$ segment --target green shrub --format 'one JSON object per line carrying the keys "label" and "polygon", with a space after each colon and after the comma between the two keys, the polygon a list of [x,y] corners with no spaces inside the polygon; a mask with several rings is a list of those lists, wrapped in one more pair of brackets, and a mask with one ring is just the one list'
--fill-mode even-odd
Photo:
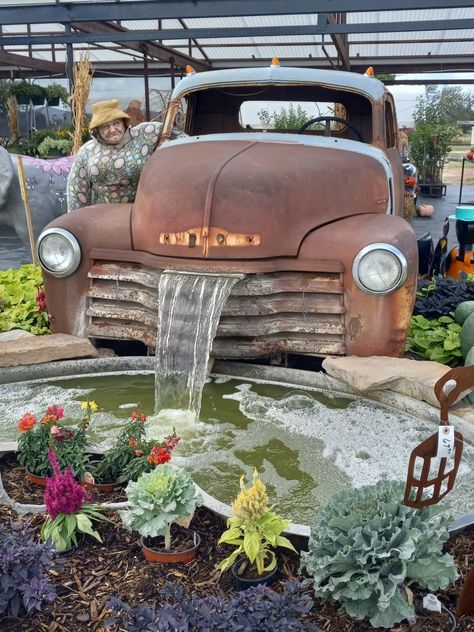
{"label": "green shrub", "polygon": [[46,308],[44,294],[42,290],[43,280],[40,267],[32,264],[26,264],[17,269],[9,269],[5,271],[0,271],[0,332],[8,331],[14,329],[22,329],[35,334],[50,333],[49,316]]}
{"label": "green shrub", "polygon": [[62,155],[66,156],[71,154],[72,148],[72,140],[64,139],[58,139],[48,136],[38,145],[37,150],[39,157],[45,157],[53,154],[53,152]]}
{"label": "green shrub", "polygon": [[333,496],[327,505],[319,511],[311,531],[308,552],[302,552],[302,565],[312,579],[316,596],[338,602],[345,613],[358,620],[369,617],[371,625],[388,628],[414,614],[414,607],[404,597],[402,588],[405,580],[413,580],[430,590],[443,589],[456,580],[458,575],[452,555],[442,553],[442,548],[448,537],[449,517],[430,506],[419,510],[407,507],[402,502],[405,484],[397,481],[380,481],[375,485],[341,492]]}

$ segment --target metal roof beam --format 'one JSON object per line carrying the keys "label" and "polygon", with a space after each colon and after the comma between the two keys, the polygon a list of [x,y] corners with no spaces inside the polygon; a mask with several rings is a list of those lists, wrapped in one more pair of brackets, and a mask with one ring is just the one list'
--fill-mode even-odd
{"label": "metal roof beam", "polygon": [[[177,65],[184,68],[188,64],[192,65],[195,70],[209,70],[211,66],[209,62],[196,59],[171,48],[155,42],[147,42],[147,54],[152,57],[168,61],[172,61]],[[77,30],[91,34],[105,33],[110,34],[122,33],[127,35],[119,43],[126,45],[126,47],[142,53],[142,46],[141,42],[127,40],[130,31],[119,25],[108,22],[83,22],[70,25]]]}
{"label": "metal roof beam", "polygon": [[65,71],[65,67],[63,63],[47,61],[48,60],[35,59],[25,55],[19,55],[0,50],[0,65],[6,65],[15,66],[18,68],[26,68],[54,74],[63,74]]}
{"label": "metal roof beam", "polygon": [[[298,25],[271,27],[229,28],[225,27],[205,28],[141,30],[135,30],[127,31],[127,42],[137,41],[224,38],[262,37],[293,35],[317,35],[341,33],[383,33],[396,32],[445,31],[461,29],[474,29],[474,19],[453,19],[451,20],[437,20],[359,24],[332,24]],[[0,36],[0,46],[12,45],[83,43],[112,42],[123,41],[123,33],[99,33],[95,34],[2,36]]]}
{"label": "metal roof beam", "polygon": [[[343,69],[349,71],[350,67],[349,53],[348,36],[347,34],[334,33],[330,35],[342,62]],[[327,15],[327,24],[341,24],[346,22],[346,14],[342,13],[332,13]]]}
{"label": "metal roof beam", "polygon": [[[239,16],[304,14],[344,12],[356,12],[400,10],[413,10],[413,0],[337,0],[292,0],[291,3],[286,0],[233,0],[148,0],[129,2],[87,2],[81,3],[63,2],[0,7],[0,25],[17,24],[59,23],[86,21],[132,20],[183,18],[225,17]],[[416,6],[416,10],[427,9],[472,7],[472,0],[419,0]]]}

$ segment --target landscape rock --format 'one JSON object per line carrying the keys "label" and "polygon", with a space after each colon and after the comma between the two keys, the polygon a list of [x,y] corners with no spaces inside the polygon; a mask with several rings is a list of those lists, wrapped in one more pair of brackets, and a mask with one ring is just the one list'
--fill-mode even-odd
{"label": "landscape rock", "polygon": [[322,365],[324,370],[331,376],[344,382],[360,393],[386,389],[395,391],[438,407],[439,403],[434,393],[434,385],[444,374],[450,370],[448,366],[432,361],[421,361],[383,356],[362,357],[354,356],[326,358]]}
{"label": "landscape rock", "polygon": [[15,329],[0,333],[0,345],[5,342],[8,342],[24,338],[33,338],[36,336],[30,332],[20,329]]}
{"label": "landscape rock", "polygon": [[37,335],[19,336],[17,339],[9,340],[0,339],[0,367],[5,367],[45,363],[58,360],[72,359],[98,356],[97,350],[87,338],[81,338],[66,334]]}

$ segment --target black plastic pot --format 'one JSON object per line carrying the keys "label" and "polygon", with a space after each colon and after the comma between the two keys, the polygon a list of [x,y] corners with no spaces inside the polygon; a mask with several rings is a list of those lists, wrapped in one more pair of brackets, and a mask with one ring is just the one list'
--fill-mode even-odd
{"label": "black plastic pot", "polygon": [[273,570],[263,574],[260,576],[245,576],[245,570],[240,574],[242,565],[250,563],[246,558],[240,558],[235,562],[231,568],[231,571],[235,582],[239,590],[243,590],[262,584],[271,584],[277,579],[279,571],[277,565]]}

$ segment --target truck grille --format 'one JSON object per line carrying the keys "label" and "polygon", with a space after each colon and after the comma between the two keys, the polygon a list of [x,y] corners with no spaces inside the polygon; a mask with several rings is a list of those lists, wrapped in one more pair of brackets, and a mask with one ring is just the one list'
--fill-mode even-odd
{"label": "truck grille", "polygon": [[[235,285],[223,309],[212,351],[214,357],[229,359],[253,358],[283,353],[318,355],[345,355],[344,296],[341,274],[337,272],[315,272],[283,271],[269,273],[249,274]],[[94,338],[137,340],[154,349],[156,344],[159,276],[164,271],[136,264],[103,262],[96,261],[89,273],[90,280],[87,335]]]}

